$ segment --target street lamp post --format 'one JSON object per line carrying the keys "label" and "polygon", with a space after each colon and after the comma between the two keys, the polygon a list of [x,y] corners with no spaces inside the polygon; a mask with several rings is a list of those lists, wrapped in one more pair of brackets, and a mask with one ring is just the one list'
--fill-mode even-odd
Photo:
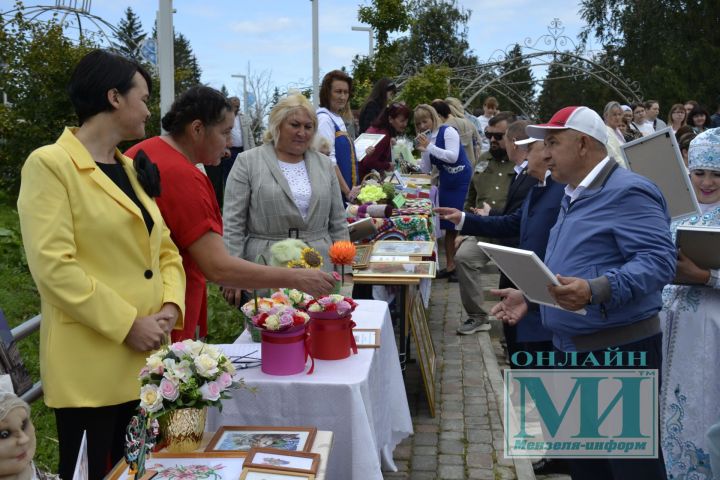
{"label": "street lamp post", "polygon": [[173,50],[174,46],[173,33],[173,13],[172,0],[159,0],[158,5],[157,21],[158,51],[158,66],[160,81],[160,99],[161,119],[167,111],[169,111],[174,100],[174,57]]}
{"label": "street lamp post", "polygon": [[316,109],[319,105],[319,43],[318,20],[318,4],[319,0],[310,0],[312,3],[312,54],[313,58],[312,61],[313,93],[313,104]]}
{"label": "street lamp post", "polygon": [[246,79],[247,79],[246,75],[238,74],[232,74],[231,77],[236,78],[241,78],[243,82],[243,98],[244,112],[247,117],[249,114],[248,100],[247,91]]}
{"label": "street lamp post", "polygon": [[373,45],[373,36],[372,27],[366,26],[353,26],[350,28],[354,31],[364,31],[368,32],[369,36],[369,43],[368,58],[372,60],[374,50]]}

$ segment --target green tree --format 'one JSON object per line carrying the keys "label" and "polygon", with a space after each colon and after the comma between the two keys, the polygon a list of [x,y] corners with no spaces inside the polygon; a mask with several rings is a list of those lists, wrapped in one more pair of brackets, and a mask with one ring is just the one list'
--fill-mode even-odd
{"label": "green tree", "polygon": [[625,76],[639,83],[645,96],[659,100],[662,108],[667,108],[674,102],[694,99],[707,105],[713,104],[718,93],[716,67],[711,59],[720,57],[720,2],[714,1],[679,0],[582,0],[580,13],[587,25],[582,34],[583,41],[593,36],[599,39],[608,53],[616,58]]}
{"label": "green tree", "polygon": [[220,91],[224,96],[228,97],[230,96],[229,92],[226,87],[224,83],[221,87]]}
{"label": "green tree", "polygon": [[78,124],[73,108],[66,93],[66,87],[74,67],[81,57],[96,46],[84,37],[78,46],[64,36],[62,25],[54,20],[39,22],[29,21],[22,17],[22,9],[12,18],[0,17],[0,91],[6,94],[10,106],[0,105],[0,186],[14,195],[18,191],[20,167],[31,151],[43,145],[53,143],[61,133],[64,126]]}
{"label": "green tree", "polygon": [[140,18],[134,12],[131,7],[127,7],[124,13],[124,18],[120,20],[117,31],[114,32],[114,36],[118,41],[112,43],[113,49],[124,56],[138,60],[140,60],[140,47],[142,43],[147,35],[143,30]]}
{"label": "green tree", "polygon": [[423,103],[428,104],[437,98],[444,98],[453,93],[449,89],[449,82],[452,71],[449,67],[442,65],[427,65],[421,69],[418,73],[408,79],[405,83],[398,97],[399,100],[403,101],[411,108]]}
{"label": "green tree", "polygon": [[372,6],[361,6],[358,11],[358,20],[372,26],[378,48],[381,49],[387,46],[390,33],[405,31],[410,26],[411,16],[408,7],[408,2],[404,0],[371,0]]}
{"label": "green tree", "polygon": [[[467,23],[472,12],[461,7],[456,0],[414,0],[410,1],[390,0],[372,0],[371,5],[360,8],[358,18],[372,27],[378,41],[372,59],[365,56],[356,56],[353,60],[353,78],[358,87],[351,104],[353,108],[359,108],[373,84],[383,77],[392,78],[417,73],[423,66],[431,64],[445,65],[452,67],[477,64],[477,58],[471,53],[467,39]],[[388,33],[400,33],[398,37],[390,41]]]}
{"label": "green tree", "polygon": [[411,10],[412,20],[405,50],[407,60],[417,65],[434,64],[444,64],[452,67],[472,65],[477,63],[477,58],[471,54],[467,37],[467,23],[471,15],[471,11],[464,8],[458,4],[457,0],[416,0],[412,3]]}
{"label": "green tree", "polygon": [[191,87],[200,84],[201,76],[201,71],[196,57],[193,52],[192,48],[188,39],[181,33],[175,31],[174,42],[175,87],[176,96],[181,94]]}
{"label": "green tree", "polygon": [[535,97],[535,79],[533,73],[530,68],[530,60],[522,58],[522,51],[520,45],[516,44],[506,55],[506,59],[507,63],[502,64],[499,70],[499,81],[494,84],[497,92],[496,96],[503,110],[511,110],[517,113],[528,115],[534,111]]}

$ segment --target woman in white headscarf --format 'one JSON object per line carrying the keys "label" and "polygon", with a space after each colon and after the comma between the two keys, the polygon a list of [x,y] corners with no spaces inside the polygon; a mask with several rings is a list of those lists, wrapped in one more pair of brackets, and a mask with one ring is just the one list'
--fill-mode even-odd
{"label": "woman in white headscarf", "polygon": [[[720,270],[699,266],[679,250],[675,284],[666,286],[663,292],[663,308],[660,314],[663,328],[663,360],[660,403],[662,447],[668,478],[692,478],[698,480],[709,480],[713,478],[709,461],[707,440],[705,435],[708,428],[720,420],[720,377],[717,373],[720,357]],[[720,227],[720,129],[711,129],[700,134],[690,143],[688,164],[691,181],[701,208],[701,213],[673,223],[672,228],[674,236],[680,226]]]}

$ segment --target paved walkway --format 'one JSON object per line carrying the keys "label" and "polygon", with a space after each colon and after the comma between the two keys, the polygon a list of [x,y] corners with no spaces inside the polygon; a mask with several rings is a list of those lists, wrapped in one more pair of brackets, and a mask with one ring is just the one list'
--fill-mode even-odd
{"label": "paved walkway", "polygon": [[[475,480],[527,480],[536,478],[528,460],[515,461],[503,458],[502,391],[502,370],[506,366],[500,341],[502,337],[502,326],[493,320],[493,330],[465,336],[457,335],[455,330],[464,316],[457,283],[449,283],[445,280],[436,280],[433,284],[428,321],[437,356],[436,391],[436,417],[430,416],[418,363],[408,363],[405,383],[412,416],[415,434],[405,440],[395,449],[394,456],[399,472],[384,472],[385,480]],[[483,285],[485,289],[494,288],[499,280],[495,266],[488,266],[485,271]],[[486,309],[496,302],[486,294]],[[563,476],[544,476],[537,479],[567,479]]]}

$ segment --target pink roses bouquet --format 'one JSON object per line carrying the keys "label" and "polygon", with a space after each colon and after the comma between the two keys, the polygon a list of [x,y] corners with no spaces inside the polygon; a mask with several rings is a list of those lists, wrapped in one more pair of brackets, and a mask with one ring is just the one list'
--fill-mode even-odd
{"label": "pink roses bouquet", "polygon": [[252,321],[253,325],[260,329],[277,332],[284,331],[296,326],[305,325],[311,317],[306,313],[288,306],[282,306],[278,305],[266,312],[262,312],[252,317]]}
{"label": "pink roses bouquet", "polygon": [[230,360],[216,346],[193,340],[183,340],[163,347],[148,357],[145,366],[140,370],[139,379],[141,383],[140,406],[153,417],[159,417],[170,411],[182,408],[202,408],[206,406],[215,406],[222,407],[220,400],[230,398],[229,390],[241,387],[244,383],[232,380],[235,369]]}
{"label": "pink roses bouquet", "polygon": [[343,317],[353,312],[357,306],[357,304],[352,298],[337,294],[332,294],[311,300],[307,305],[307,310],[310,314],[321,313],[336,313],[338,317]]}

